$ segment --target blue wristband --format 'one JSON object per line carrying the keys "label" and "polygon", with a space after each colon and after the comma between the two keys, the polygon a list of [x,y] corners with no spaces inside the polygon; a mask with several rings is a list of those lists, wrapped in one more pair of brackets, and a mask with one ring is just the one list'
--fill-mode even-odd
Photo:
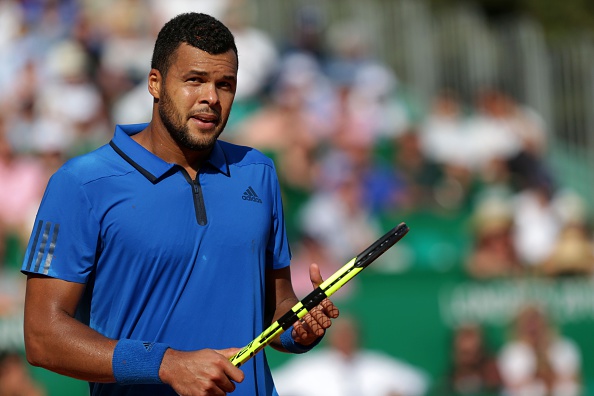
{"label": "blue wristband", "polygon": [[117,383],[124,385],[135,384],[160,384],[162,382],[159,376],[159,369],[165,352],[169,347],[168,345],[161,343],[144,342],[139,340],[121,339],[116,345],[112,360],[112,365],[113,373]]}
{"label": "blue wristband", "polygon": [[303,345],[298,343],[293,339],[292,334],[293,326],[292,326],[280,335],[280,340],[282,345],[288,352],[296,354],[301,354],[309,351],[313,348],[320,343],[324,336],[324,334],[317,339],[311,344],[307,345]]}

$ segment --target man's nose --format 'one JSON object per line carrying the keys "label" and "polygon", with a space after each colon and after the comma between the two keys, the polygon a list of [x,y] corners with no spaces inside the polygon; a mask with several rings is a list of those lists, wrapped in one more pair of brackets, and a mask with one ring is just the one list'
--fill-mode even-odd
{"label": "man's nose", "polygon": [[206,103],[210,105],[212,105],[218,103],[219,99],[217,89],[214,83],[208,83],[202,85],[202,90],[200,98],[200,102],[202,103]]}

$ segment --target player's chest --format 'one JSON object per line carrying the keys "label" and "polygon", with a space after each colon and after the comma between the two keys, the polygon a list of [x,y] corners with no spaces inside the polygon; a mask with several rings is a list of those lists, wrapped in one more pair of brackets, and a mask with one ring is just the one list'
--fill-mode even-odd
{"label": "player's chest", "polygon": [[273,222],[273,204],[270,192],[262,184],[255,182],[241,182],[225,177],[203,177],[196,180],[188,180],[182,177],[171,177],[156,184],[145,183],[140,186],[123,185],[104,209],[101,224],[102,238],[106,244],[112,241],[124,241],[130,244],[138,244],[148,249],[186,250],[191,249],[198,243],[210,240],[223,239],[233,244],[261,245],[267,242]]}

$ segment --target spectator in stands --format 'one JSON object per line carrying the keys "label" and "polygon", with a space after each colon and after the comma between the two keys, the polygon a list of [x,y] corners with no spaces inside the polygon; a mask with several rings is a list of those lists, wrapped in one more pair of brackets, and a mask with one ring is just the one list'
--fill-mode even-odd
{"label": "spectator in stands", "polygon": [[584,223],[567,223],[561,230],[554,246],[550,254],[540,266],[541,273],[550,276],[591,276],[594,272],[594,247],[590,230]]}
{"label": "spectator in stands", "polygon": [[544,157],[547,153],[548,144],[545,123],[541,116],[532,109],[519,103],[510,95],[502,91],[494,91],[494,100],[498,109],[499,117],[517,138],[520,144],[520,149],[513,155],[506,158],[505,165],[508,169],[510,174],[510,183],[515,189],[520,190],[539,181],[545,181],[552,184],[554,178],[545,162]]}
{"label": "spectator in stands", "polygon": [[454,330],[451,354],[451,367],[444,387],[438,390],[440,394],[445,394],[454,396],[499,395],[502,388],[502,384],[497,364],[496,356],[486,343],[483,327],[475,323],[467,323],[459,326]]}
{"label": "spectator in stands", "polygon": [[467,152],[470,149],[469,144],[469,140],[466,135],[464,110],[461,101],[456,93],[449,89],[444,89],[433,96],[429,113],[423,118],[419,129],[421,149],[424,156],[429,160],[443,166],[448,165],[465,168],[469,168]]}
{"label": "spectator in stands", "polygon": [[321,140],[327,133],[322,116],[315,113],[315,104],[321,101],[320,95],[327,95],[320,91],[325,81],[316,64],[309,58],[303,55],[294,55],[284,59],[282,72],[273,88],[269,102],[237,125],[233,140],[238,143],[255,147],[273,156],[277,165],[280,178],[292,188],[297,188],[311,193],[313,186],[317,166],[315,155]]}
{"label": "spectator in stands", "polygon": [[47,181],[44,171],[35,158],[18,155],[14,150],[7,138],[6,122],[0,113],[0,264],[6,256],[5,245],[9,237],[16,238],[23,251],[26,245],[27,235],[31,233],[33,219],[43,193]]}
{"label": "spectator in stands", "polygon": [[[0,53],[13,46],[14,43],[21,33],[24,16],[23,10],[19,1],[13,0],[7,0],[0,3]],[[0,87],[1,85],[2,78],[0,78]]]}
{"label": "spectator in stands", "polygon": [[[138,122],[151,117],[140,109],[150,108],[153,99],[147,91],[145,77],[149,73],[154,40],[158,30],[164,23],[153,22],[158,19],[153,13],[153,8],[147,6],[147,2],[125,1],[111,1],[107,2],[97,2],[88,13],[94,15],[96,28],[102,35],[97,53],[98,61],[98,68],[95,81],[102,93],[105,107],[113,112],[116,123]],[[167,4],[172,3],[168,1],[160,3]],[[127,115],[123,120],[122,114]]]}
{"label": "spectator in stands", "polygon": [[397,80],[394,72],[382,64],[374,62],[365,63],[352,65],[354,74],[336,81],[337,77],[330,74],[330,78],[333,82],[337,93],[331,112],[327,114],[332,123],[331,144],[336,146],[349,145],[356,145],[362,147],[373,147],[383,141],[393,139],[401,135],[410,126],[409,114],[400,102]]}
{"label": "spectator in stands", "polygon": [[540,266],[551,254],[563,226],[563,221],[555,204],[555,188],[547,183],[539,183],[524,189],[514,196],[514,233],[513,237],[515,246],[520,258],[531,272],[538,272]]}
{"label": "spectator in stands", "polygon": [[475,105],[474,111],[469,118],[466,125],[467,131],[467,141],[470,146],[467,156],[473,172],[480,177],[488,176],[493,166],[498,167],[500,163],[504,163],[509,159],[517,155],[522,149],[522,142],[515,129],[512,120],[511,102],[506,100],[506,96],[499,89],[492,87],[483,87],[476,92]]}
{"label": "spectator in stands", "polygon": [[285,39],[285,42],[280,44],[281,52],[283,57],[295,54],[302,54],[311,57],[323,68],[326,63],[329,55],[324,34],[327,26],[327,19],[322,7],[316,3],[306,3],[297,5],[292,22],[291,31]]}
{"label": "spectator in stands", "polygon": [[577,396],[581,394],[582,388],[581,372],[582,368],[581,352],[578,346],[570,339],[560,334],[551,321],[545,310],[535,305],[528,305],[519,311],[514,323],[512,338],[505,343],[499,352],[498,365],[502,377],[505,394],[511,396]]}
{"label": "spectator in stands", "polygon": [[395,153],[393,163],[396,175],[403,185],[400,192],[398,201],[400,208],[409,209],[415,209],[434,208],[440,197],[435,194],[445,194],[444,188],[436,189],[435,187],[441,184],[444,180],[444,174],[441,166],[425,155],[422,146],[423,145],[421,132],[414,128],[410,128],[395,139],[392,144],[395,146]]}
{"label": "spectator in stands", "polygon": [[503,90],[492,87],[485,87],[477,91],[475,113],[471,116],[468,124],[470,141],[472,147],[471,156],[473,162],[474,170],[478,176],[488,182],[503,171],[507,174],[508,182],[515,190],[520,191],[536,183],[553,183],[553,177],[544,160],[547,147],[546,126],[542,117],[533,110],[519,103],[510,95]]}
{"label": "spectator in stands", "polygon": [[540,273],[550,276],[591,276],[594,272],[594,249],[591,226],[591,216],[585,200],[581,195],[570,189],[562,189],[556,192],[552,205],[553,209],[561,223],[559,233],[549,254],[538,267]]}
{"label": "spectator in stands", "polygon": [[44,396],[47,394],[46,390],[31,377],[24,359],[17,352],[4,351],[0,351],[0,396]]}
{"label": "spectator in stands", "polygon": [[394,71],[386,65],[376,60],[367,64],[362,65],[356,72],[349,90],[348,103],[351,113],[369,126],[374,142],[383,139],[392,139],[399,136],[411,126],[411,115],[402,102],[399,82]]}
{"label": "spectator in stands", "polygon": [[425,373],[408,363],[381,352],[368,349],[362,345],[361,330],[357,321],[352,317],[343,316],[333,324],[333,331],[328,334],[328,346],[316,352],[296,357],[275,371],[273,375],[279,394],[285,396],[420,396],[428,390],[429,380]]}
{"label": "spectator in stands", "polygon": [[[42,130],[34,130],[33,139],[43,139],[42,135],[47,132],[43,130],[45,124],[55,125],[54,133],[64,150],[72,156],[84,153],[96,148],[108,141],[112,129],[105,118],[103,98],[97,86],[89,77],[90,58],[80,43],[69,39],[57,43],[48,53],[47,62],[49,75],[39,89],[37,94],[38,98],[36,105],[39,111],[40,125],[33,128]],[[55,100],[59,95],[60,101]]]}
{"label": "spectator in stands", "polygon": [[35,106],[40,85],[41,76],[39,70],[39,66],[31,60],[25,62],[20,69],[12,75],[11,80],[6,83],[3,93],[0,91],[0,108],[4,109],[6,116],[6,120],[8,129],[7,136],[14,148],[19,153],[26,153],[30,152],[30,141],[32,137],[33,128],[31,126],[35,120]]}
{"label": "spectator in stands", "polygon": [[473,215],[472,231],[473,245],[466,262],[466,269],[469,275],[477,279],[490,279],[494,278],[521,275],[524,267],[516,250],[513,239],[513,214],[511,206],[505,198],[497,197],[489,197],[482,200],[477,206]]}
{"label": "spectator in stands", "polygon": [[256,99],[269,88],[269,83],[278,66],[279,58],[278,50],[269,34],[254,25],[257,9],[257,2],[250,0],[228,0],[228,4],[221,19],[229,27],[235,38],[238,51],[241,55],[241,60],[239,64],[236,100],[239,103]]}
{"label": "spectator in stands", "polygon": [[347,163],[330,172],[325,184],[325,188],[321,188],[313,193],[303,207],[300,214],[300,226],[303,231],[316,238],[331,251],[333,260],[345,263],[375,241],[382,234],[377,216],[373,216],[368,203],[364,201],[364,192],[361,178]]}
{"label": "spectator in stands", "polygon": [[440,178],[433,183],[432,200],[441,208],[448,210],[462,210],[468,202],[470,194],[474,187],[475,179],[472,141],[467,126],[467,119],[462,102],[457,93],[449,89],[445,88],[434,96],[431,105],[430,111],[420,123],[419,131],[420,149],[427,162],[436,164],[440,170]]}

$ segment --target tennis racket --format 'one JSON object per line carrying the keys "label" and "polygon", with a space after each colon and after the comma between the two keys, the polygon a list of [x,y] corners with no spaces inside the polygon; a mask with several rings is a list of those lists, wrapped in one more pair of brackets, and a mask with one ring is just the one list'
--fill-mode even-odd
{"label": "tennis racket", "polygon": [[236,354],[229,359],[238,368],[247,361],[267,345],[284,331],[291,327],[295,322],[303,317],[312,309],[318,305],[326,298],[333,294],[402,238],[410,230],[405,223],[401,223],[391,230],[346,264],[332,275],[318,287],[296,304],[290,310],[271,325],[252,341],[244,347]]}

